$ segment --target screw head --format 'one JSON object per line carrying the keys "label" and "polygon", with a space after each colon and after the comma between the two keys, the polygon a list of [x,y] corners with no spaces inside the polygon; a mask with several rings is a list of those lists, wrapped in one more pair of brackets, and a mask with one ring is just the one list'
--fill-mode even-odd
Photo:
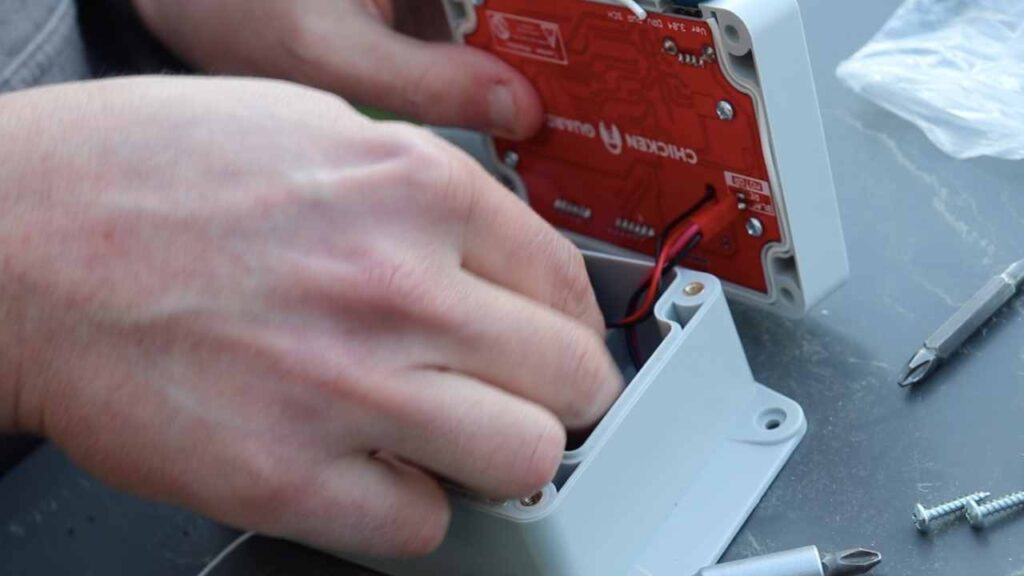
{"label": "screw head", "polygon": [[520,504],[525,507],[532,507],[540,503],[543,498],[543,491],[538,491],[531,495],[520,499]]}
{"label": "screw head", "polygon": [[666,37],[663,41],[663,51],[667,54],[673,56],[677,56],[679,53],[678,45],[676,43],[672,38]]}
{"label": "screw head", "polygon": [[965,505],[965,514],[970,524],[974,528],[984,528],[987,524],[987,520],[981,508],[977,502],[973,501],[968,501]]}
{"label": "screw head", "polygon": [[698,282],[692,282],[684,287],[684,292],[687,296],[694,297],[699,295],[703,293],[705,287],[702,283]]}
{"label": "screw head", "polygon": [[518,153],[514,150],[510,150],[505,153],[503,160],[504,164],[510,168],[514,169],[518,166],[520,161],[520,157]]}
{"label": "screw head", "polygon": [[916,528],[925,534],[931,530],[930,517],[927,510],[922,504],[918,503],[915,507],[912,517]]}
{"label": "screw head", "polygon": [[724,121],[731,121],[735,116],[735,110],[732,104],[726,100],[720,100],[716,107],[716,113],[719,118]]}
{"label": "screw head", "polygon": [[765,231],[764,224],[757,218],[751,218],[746,221],[745,228],[749,236],[757,238],[763,236]]}

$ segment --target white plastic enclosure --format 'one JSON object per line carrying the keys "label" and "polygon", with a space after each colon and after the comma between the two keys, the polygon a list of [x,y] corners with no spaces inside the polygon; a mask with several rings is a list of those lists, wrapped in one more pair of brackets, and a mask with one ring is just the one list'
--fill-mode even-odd
{"label": "white plastic enclosure", "polygon": [[[720,284],[713,276],[677,268],[674,280],[655,308],[658,330],[664,340],[582,447],[566,453],[559,476],[533,505],[519,501],[485,502],[464,494],[452,494],[454,512],[450,533],[440,549],[426,558],[413,560],[355,559],[360,563],[396,576],[455,575],[545,575],[558,576],[687,575],[717,560],[802,438],[807,426],[799,405],[757,384],[751,375]],[[587,255],[591,277],[602,305],[609,311],[621,309],[648,267],[644,263],[593,253]],[[689,296],[683,288],[700,283],[701,293]],[[612,351],[620,351],[623,343],[611,340]]]}
{"label": "white plastic enclosure", "polygon": [[[623,394],[581,447],[566,452],[558,475],[536,501],[487,502],[459,492],[452,492],[453,516],[449,534],[439,550],[425,558],[410,560],[353,558],[356,562],[394,576],[452,575],[651,576],[689,576],[718,559],[801,440],[807,424],[800,406],[756,383],[748,366],[725,296],[789,316],[800,316],[844,282],[848,274],[847,258],[797,0],[710,0],[691,13],[711,23],[714,43],[730,82],[755,98],[772,188],[787,242],[766,249],[762,259],[769,271],[770,289],[767,295],[723,283],[711,275],[676,268],[670,285],[655,306],[656,350],[638,374],[627,367],[620,334],[608,341],[630,383]],[[573,237],[587,252],[588,268],[600,303],[609,317],[620,318],[628,300],[649,269],[643,258],[603,243]],[[476,26],[474,9],[488,0],[443,0],[458,41]],[[485,143],[483,161],[524,198],[529,194],[513,169],[496,160],[493,143]],[[645,0],[640,3],[653,11],[677,9],[670,0]],[[615,0],[578,0],[615,4]]]}

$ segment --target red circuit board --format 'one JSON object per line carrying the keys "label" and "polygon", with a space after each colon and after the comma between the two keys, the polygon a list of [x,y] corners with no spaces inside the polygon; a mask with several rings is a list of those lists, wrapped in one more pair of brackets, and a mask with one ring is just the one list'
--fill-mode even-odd
{"label": "red circuit board", "polygon": [[[695,207],[713,189],[719,202],[736,202],[735,218],[715,238],[706,238],[685,264],[761,293],[768,292],[762,256],[765,247],[782,240],[753,98],[732,86],[720,67],[709,24],[700,18],[651,13],[643,22],[625,8],[580,0],[489,0],[477,8],[478,28],[465,38],[467,44],[487,50],[523,72],[539,91],[548,117],[540,134],[528,142],[495,141],[499,159],[513,151],[518,158],[515,168],[525,184],[529,203],[540,215],[558,227],[642,253],[654,254],[658,237],[673,220]],[[746,233],[745,223],[755,217],[764,227],[758,238]],[[732,118],[724,121],[717,110],[724,100],[732,108]]]}

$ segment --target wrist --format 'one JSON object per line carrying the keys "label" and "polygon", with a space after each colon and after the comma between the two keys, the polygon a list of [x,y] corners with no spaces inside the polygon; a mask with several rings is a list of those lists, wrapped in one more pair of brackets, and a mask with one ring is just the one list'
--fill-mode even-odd
{"label": "wrist", "polygon": [[0,433],[9,432],[36,432],[24,416],[23,398],[24,386],[24,340],[23,336],[24,318],[13,289],[14,280],[10,258],[5,246],[6,240],[0,233]]}
{"label": "wrist", "polygon": [[[4,170],[4,177],[0,182],[0,434],[10,432],[39,433],[39,418],[28,416],[26,392],[27,323],[28,317],[27,304],[20,294],[18,266],[15,262],[18,251],[17,241],[21,234],[17,217],[22,207],[19,198],[18,170]],[[10,95],[0,98],[0,139],[8,144],[0,145],[0,155],[13,167],[19,162],[17,149],[12,143],[17,142],[26,120],[21,106],[10,105],[15,96]]]}

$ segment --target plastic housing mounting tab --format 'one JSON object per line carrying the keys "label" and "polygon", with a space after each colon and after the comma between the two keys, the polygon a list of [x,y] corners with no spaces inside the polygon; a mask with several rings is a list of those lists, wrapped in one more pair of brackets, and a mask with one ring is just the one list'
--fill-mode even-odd
{"label": "plastic housing mounting tab", "polygon": [[[655,315],[664,340],[582,447],[565,454],[561,473],[532,506],[519,501],[487,502],[462,494],[453,494],[453,517],[449,534],[439,550],[428,557],[412,560],[353,559],[357,562],[394,576],[461,575],[636,576],[674,576],[690,574],[717,561],[804,435],[807,426],[800,406],[754,382],[719,281],[709,275],[677,268],[673,282],[656,305]],[[620,307],[647,269],[645,263],[590,252],[586,260],[601,306]],[[696,282],[704,286],[702,293],[689,297],[683,288]]]}

